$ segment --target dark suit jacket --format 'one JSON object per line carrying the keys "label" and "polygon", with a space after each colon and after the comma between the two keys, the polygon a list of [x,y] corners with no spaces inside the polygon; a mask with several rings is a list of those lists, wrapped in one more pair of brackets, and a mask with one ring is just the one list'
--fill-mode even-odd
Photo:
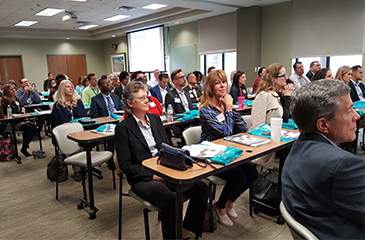
{"label": "dark suit jacket", "polygon": [[[102,95],[102,93],[100,93],[92,98],[91,101],[89,117],[93,118],[109,116],[108,109],[106,104]],[[111,99],[114,103],[116,110],[121,110],[123,109],[123,105],[117,95],[113,94],[110,94]]]}
{"label": "dark suit jacket", "polygon": [[[156,98],[157,98],[160,103],[163,103],[163,99],[159,88],[159,85],[157,85],[153,87],[149,90],[151,95],[152,96]],[[168,85],[166,87],[167,92],[169,93],[170,91],[170,89]]]}
{"label": "dark suit jacket", "polygon": [[361,159],[354,155],[333,145],[320,134],[315,133],[311,134],[301,134],[299,138],[294,144],[285,162],[282,175],[282,199],[285,206],[291,215],[315,234],[320,239],[364,239],[365,209],[365,160]]}
{"label": "dark suit jacket", "polygon": [[[137,182],[142,181],[148,181],[152,179],[153,174],[145,170],[142,165],[143,160],[153,157],[152,156],[146,141],[139,128],[134,117],[130,115],[118,124],[115,130],[116,151],[120,167],[122,171],[127,177],[128,183],[132,185]],[[151,123],[152,133],[155,140],[157,149],[160,149],[161,145],[163,142],[167,143],[167,138],[161,121],[159,116],[155,114],[147,114]]]}
{"label": "dark suit jacket", "polygon": [[314,75],[314,74],[309,70],[306,75],[310,81],[311,81],[311,80]]}
{"label": "dark suit jacket", "polygon": [[[184,90],[184,91],[189,93],[189,96],[193,104],[194,103],[198,103],[199,99],[199,98],[202,94],[201,90],[199,89],[201,88],[196,87],[196,91],[197,95],[196,97],[195,94],[193,94],[193,88],[192,89],[190,85],[188,85],[182,89]],[[191,97],[190,94],[192,94],[194,95],[193,96],[195,97]]]}
{"label": "dark suit jacket", "polygon": [[[350,95],[353,102],[358,101],[360,100],[355,87],[352,81],[351,80],[348,84],[351,89]],[[364,84],[360,83],[359,86],[362,91],[364,98],[365,96],[365,88]]]}
{"label": "dark suit jacket", "polygon": [[122,99],[123,87],[121,83],[120,85],[116,86],[114,90],[114,94],[116,94],[120,99],[121,101]]}
{"label": "dark suit jacket", "polygon": [[[65,108],[58,104],[58,102],[55,102],[51,114],[51,122],[52,128],[67,122],[70,122],[72,117],[69,111]],[[77,101],[77,105],[75,109],[74,107],[72,112],[74,119],[85,117],[87,117],[87,114],[83,104],[81,100],[80,99]]]}
{"label": "dark suit jacket", "polygon": [[[171,104],[173,108],[174,114],[180,113],[184,113],[185,111],[185,109],[183,105],[179,95],[176,89],[174,88],[171,92],[166,95],[165,100],[165,107],[167,110],[168,105]],[[189,110],[193,110],[192,102],[188,93],[184,91],[184,93],[187,99],[189,106]],[[175,103],[175,98],[178,99],[180,99],[180,103]]]}

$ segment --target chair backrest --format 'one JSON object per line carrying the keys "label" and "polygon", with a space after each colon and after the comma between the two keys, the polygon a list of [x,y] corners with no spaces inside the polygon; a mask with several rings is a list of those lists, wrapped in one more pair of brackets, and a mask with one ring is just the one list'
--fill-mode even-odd
{"label": "chair backrest", "polygon": [[199,143],[201,136],[201,126],[194,126],[185,130],[182,134],[186,145],[196,144]]}
{"label": "chair backrest", "polygon": [[280,207],[280,211],[283,217],[289,228],[294,240],[298,239],[313,240],[318,240],[318,238],[309,230],[304,226],[295,220],[286,209],[282,201],[281,200]]}
{"label": "chair backrest", "polygon": [[50,110],[53,110],[54,102],[52,103],[50,103],[49,106]]}
{"label": "chair backrest", "polygon": [[252,87],[248,87],[247,90],[249,93],[249,94],[253,94],[252,93],[253,88]]}
{"label": "chair backrest", "polygon": [[78,148],[80,148],[76,142],[69,139],[67,137],[68,134],[76,132],[80,132],[84,131],[83,126],[79,123],[66,123],[55,127],[52,131],[54,136],[57,142],[57,144],[62,154],[66,154],[66,155],[74,153],[80,149]]}
{"label": "chair backrest", "polygon": [[249,130],[252,124],[251,119],[251,115],[243,115],[242,118],[246,123],[247,125],[247,127]]}

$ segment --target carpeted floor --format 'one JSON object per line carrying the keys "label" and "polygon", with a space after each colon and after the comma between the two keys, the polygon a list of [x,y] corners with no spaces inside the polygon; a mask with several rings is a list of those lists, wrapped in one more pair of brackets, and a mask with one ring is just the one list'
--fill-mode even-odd
{"label": "carpeted floor", "polygon": [[[47,164],[54,155],[54,150],[49,137],[43,137],[43,144],[47,157],[43,159],[26,158],[22,156],[22,164],[17,164],[16,161],[0,162],[0,239],[118,239],[118,199],[119,179],[117,183],[117,189],[113,190],[110,170],[104,164],[101,168],[104,178],[100,180],[94,177],[94,187],[95,203],[99,210],[96,219],[92,220],[88,218],[89,209],[77,210],[78,199],[82,193],[81,183],[75,182],[71,177],[67,182],[60,183],[59,200],[55,200],[55,184],[49,181],[46,176],[46,170]],[[229,229],[218,224],[218,229],[213,233],[203,233],[202,239],[291,239],[290,233],[286,225],[278,225],[275,218],[261,214],[249,216],[248,211],[248,191],[236,201],[235,208],[240,217],[234,221],[234,226]],[[144,239],[144,229],[142,212],[143,208],[141,204],[135,200],[128,197],[123,197],[123,239]],[[160,224],[157,219],[157,212],[149,213],[151,237],[153,239],[162,239]],[[34,139],[29,150],[39,150],[38,139]],[[122,180],[124,192],[128,191],[129,187],[125,180]],[[69,166],[69,174],[72,175],[72,168]],[[218,186],[218,194],[222,189]]]}

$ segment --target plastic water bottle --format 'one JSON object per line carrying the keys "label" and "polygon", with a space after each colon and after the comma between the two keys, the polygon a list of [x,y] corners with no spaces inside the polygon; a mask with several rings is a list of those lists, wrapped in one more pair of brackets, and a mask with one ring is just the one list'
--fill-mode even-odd
{"label": "plastic water bottle", "polygon": [[7,108],[7,118],[12,118],[12,109],[10,105],[8,105]]}
{"label": "plastic water bottle", "polygon": [[167,108],[167,122],[173,122],[173,109],[170,103]]}

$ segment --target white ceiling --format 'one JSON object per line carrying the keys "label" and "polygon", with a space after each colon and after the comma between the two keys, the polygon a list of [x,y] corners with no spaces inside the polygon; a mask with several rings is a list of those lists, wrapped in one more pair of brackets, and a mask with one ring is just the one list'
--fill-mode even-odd
{"label": "white ceiling", "polygon": [[[176,25],[218,15],[234,12],[239,8],[243,7],[258,6],[265,6],[292,0],[200,0],[96,0],[89,0],[86,2],[75,2],[67,0],[0,0],[0,38],[54,38],[63,39],[67,38],[74,39],[104,39],[111,38],[112,35],[121,35],[127,32],[157,25],[165,25],[169,26]],[[35,16],[34,14],[48,7],[63,9],[76,14],[77,20],[61,21],[65,13],[60,13],[51,17]],[[114,22],[107,22],[102,20],[118,14],[127,15],[131,15],[131,17]],[[87,30],[77,30],[74,28],[81,25],[78,21],[99,25],[98,27]],[[164,4],[168,6],[157,10],[147,10],[141,8],[152,3]],[[34,21],[39,22],[29,27],[16,27],[13,25],[23,20]],[[130,11],[126,11],[116,10],[122,6],[127,6],[136,7],[137,9]]]}

